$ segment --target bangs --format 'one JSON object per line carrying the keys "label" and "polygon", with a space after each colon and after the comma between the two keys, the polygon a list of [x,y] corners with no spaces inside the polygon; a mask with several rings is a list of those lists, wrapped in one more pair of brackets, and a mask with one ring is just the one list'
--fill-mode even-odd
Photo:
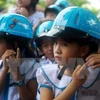
{"label": "bangs", "polygon": [[55,38],[55,42],[56,41],[59,39],[60,39],[65,42],[68,43],[76,43],[81,46],[86,45],[90,44],[88,43],[90,42],[86,39],[78,38],[70,38],[62,37],[58,37],[60,38]]}

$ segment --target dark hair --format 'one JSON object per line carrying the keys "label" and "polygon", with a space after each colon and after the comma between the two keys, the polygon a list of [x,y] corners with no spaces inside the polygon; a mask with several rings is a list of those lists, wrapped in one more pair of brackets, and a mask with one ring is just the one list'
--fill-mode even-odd
{"label": "dark hair", "polygon": [[42,50],[43,41],[45,40],[48,40],[44,43],[48,43],[46,42],[49,41],[49,40],[53,42],[51,43],[54,43],[54,41],[52,37],[45,36],[41,36],[43,37],[40,37],[35,40],[37,48],[36,47],[37,55],[39,58],[43,56],[45,54],[41,54],[38,52]]}
{"label": "dark hair", "polygon": [[32,7],[34,9],[32,10],[36,10],[36,5],[38,4],[39,0],[31,0],[31,2],[29,6],[29,8]]}
{"label": "dark hair", "polygon": [[48,8],[47,6],[44,12],[46,18],[47,13],[53,13],[57,15],[58,15],[59,11],[58,10],[54,8]]}
{"label": "dark hair", "polygon": [[43,45],[43,39],[44,41],[47,37],[47,39],[51,37],[44,36],[42,37],[40,37],[35,40],[36,44],[39,49],[41,49],[42,43]]}
{"label": "dark hair", "polygon": [[65,30],[61,30],[57,33],[53,36],[55,36],[59,37],[65,41],[65,42],[72,43],[74,42],[81,46],[88,45],[89,47],[89,54],[94,53],[92,52],[97,52],[98,48],[98,44],[99,40],[91,36],[85,32],[82,31],[74,28],[69,27],[65,27]]}
{"label": "dark hair", "polygon": [[[34,53],[29,48],[30,39],[24,38],[23,37],[15,36],[14,35],[8,35],[8,36],[6,36],[5,35],[3,36],[3,35],[0,36],[0,39],[4,39],[7,43],[10,44],[13,50],[16,51],[17,47],[19,47],[22,53],[23,52],[24,53],[24,55],[26,58],[32,58],[32,57],[35,57]],[[15,47],[15,42],[17,42],[17,47]],[[24,52],[23,51],[24,51]]]}
{"label": "dark hair", "polygon": [[62,38],[65,42],[70,43],[76,43],[80,46],[83,46],[88,45],[89,47],[89,54],[96,52],[97,52],[98,48],[98,44],[95,42],[91,40],[80,38]]}

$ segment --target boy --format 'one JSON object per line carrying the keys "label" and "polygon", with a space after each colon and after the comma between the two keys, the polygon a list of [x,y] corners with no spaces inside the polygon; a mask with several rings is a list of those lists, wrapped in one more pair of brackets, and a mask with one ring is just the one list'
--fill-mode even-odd
{"label": "boy", "polygon": [[53,52],[53,48],[54,40],[51,38],[47,36],[45,36],[45,32],[46,34],[51,28],[53,24],[53,20],[50,20],[42,22],[39,26],[37,26],[35,33],[36,31],[36,36],[35,41],[37,46],[42,53],[43,55],[41,59],[40,60],[40,65],[42,66],[46,64],[50,64],[55,63]]}
{"label": "boy", "polygon": [[44,12],[45,16],[45,18],[48,18],[54,20],[58,14],[61,10],[59,6],[55,5],[51,5],[47,7],[46,8]]}

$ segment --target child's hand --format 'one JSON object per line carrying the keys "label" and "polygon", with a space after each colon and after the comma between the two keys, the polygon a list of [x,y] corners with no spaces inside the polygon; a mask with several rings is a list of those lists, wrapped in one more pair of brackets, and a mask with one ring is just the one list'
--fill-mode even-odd
{"label": "child's hand", "polygon": [[9,68],[8,69],[8,65],[7,58],[8,60],[9,56],[14,55],[17,53],[12,50],[6,50],[4,54],[3,54],[1,58],[3,61],[3,68],[4,70],[8,70]]}
{"label": "child's hand", "polygon": [[16,77],[18,69],[20,65],[20,50],[21,49],[17,48],[17,52],[16,55],[12,55],[8,57],[10,58],[7,59],[10,71],[14,77]]}
{"label": "child's hand", "polygon": [[20,11],[20,14],[26,17],[30,16],[29,15],[29,14],[26,8],[21,7],[19,13]]}
{"label": "child's hand", "polygon": [[72,80],[76,85],[80,87],[80,85],[81,87],[83,83],[84,84],[87,78],[89,73],[85,64],[83,66],[79,65],[77,66],[72,75],[72,79],[74,80]]}
{"label": "child's hand", "polygon": [[22,8],[17,7],[11,12],[14,13],[20,14],[26,17],[30,16],[29,15],[29,14],[26,8],[20,7]]}
{"label": "child's hand", "polygon": [[100,67],[100,54],[93,54],[89,55],[86,59],[86,65],[92,68],[96,68]]}

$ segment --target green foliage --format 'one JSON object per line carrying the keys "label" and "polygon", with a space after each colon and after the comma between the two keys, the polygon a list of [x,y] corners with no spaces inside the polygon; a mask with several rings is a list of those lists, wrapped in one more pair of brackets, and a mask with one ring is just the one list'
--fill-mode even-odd
{"label": "green foliage", "polygon": [[78,6],[82,6],[82,5],[87,3],[87,0],[69,0],[69,2],[73,5]]}
{"label": "green foliage", "polygon": [[[95,9],[94,7],[91,6],[91,4],[88,2],[88,0],[69,0],[70,3],[75,6],[80,6],[80,7],[83,7],[88,9],[90,10],[93,12],[97,15],[99,13],[99,10]],[[83,6],[83,5],[87,5],[88,3],[89,7],[86,6]],[[90,8],[89,8],[90,7]]]}
{"label": "green foliage", "polygon": [[0,0],[0,10],[2,10],[5,6],[5,1],[7,0]]}
{"label": "green foliage", "polygon": [[46,1],[40,0],[39,3],[39,5],[43,6],[41,7],[46,7],[45,2]]}
{"label": "green foliage", "polygon": [[0,0],[0,7],[1,11],[3,9],[7,9],[16,2],[14,1],[16,0]]}
{"label": "green foliage", "polygon": [[[7,9],[14,4],[15,4],[15,0],[0,0],[0,11],[3,9]],[[87,1],[89,0],[66,0],[69,2],[73,5],[76,6],[82,6],[89,3]],[[39,0],[39,5],[43,6],[41,7],[46,7],[45,2],[44,0]],[[91,7],[90,11],[91,10],[97,15],[99,11],[92,7]],[[90,8],[85,7],[88,9]],[[90,3],[89,5],[91,6]]]}

